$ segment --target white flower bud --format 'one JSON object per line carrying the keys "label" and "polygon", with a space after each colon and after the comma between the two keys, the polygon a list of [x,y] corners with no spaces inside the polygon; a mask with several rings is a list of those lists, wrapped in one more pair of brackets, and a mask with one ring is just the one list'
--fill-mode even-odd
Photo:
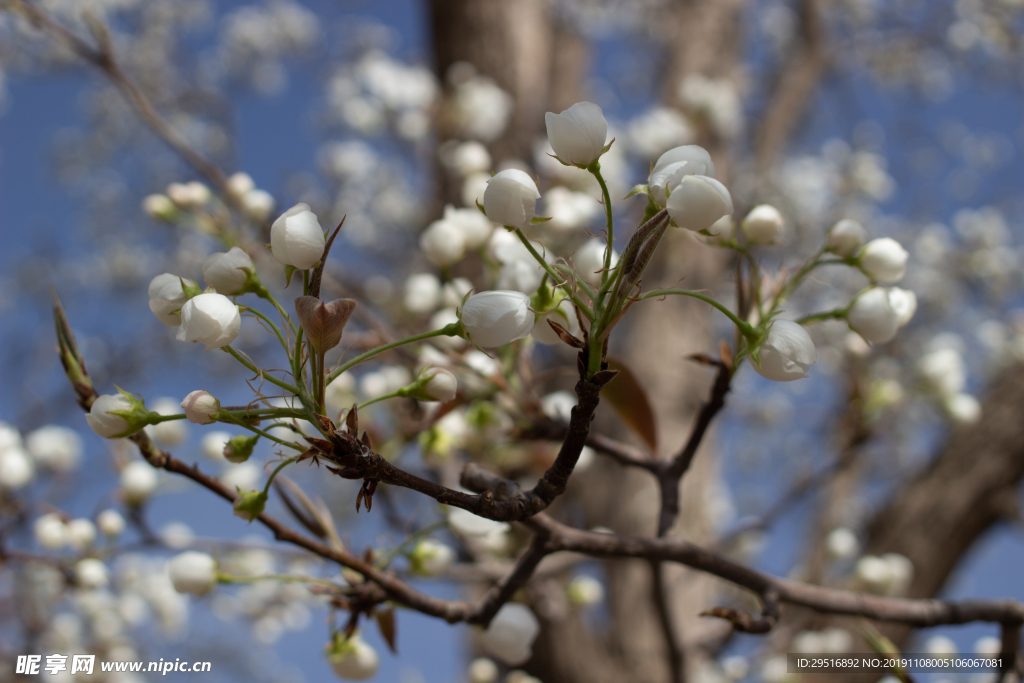
{"label": "white flower bud", "polygon": [[941,396],[950,396],[961,393],[966,383],[966,367],[962,356],[955,348],[944,347],[928,352],[918,360],[918,369],[926,383],[931,389]]}
{"label": "white flower bud", "polygon": [[493,223],[476,208],[456,208],[451,205],[446,205],[444,212],[444,221],[454,225],[460,232],[466,250],[477,250],[484,246],[488,241],[494,229]]}
{"label": "white flower bud", "polygon": [[912,319],[917,307],[917,299],[916,294],[912,291],[894,287],[888,288],[888,295],[890,306],[896,315],[898,327],[903,327]]}
{"label": "white flower bud", "polygon": [[428,273],[413,274],[406,280],[403,301],[403,305],[410,313],[423,314],[431,312],[438,306],[441,296],[441,282],[435,275]]}
{"label": "white flower bud", "polygon": [[55,425],[47,425],[29,433],[26,438],[26,448],[36,462],[40,467],[58,472],[67,472],[74,469],[81,457],[82,451],[82,444],[81,437],[72,429]]}
{"label": "white flower bud", "polygon": [[887,553],[881,556],[882,560],[887,563],[890,579],[886,592],[889,596],[901,596],[905,594],[911,583],[914,573],[914,566],[910,559],[903,555],[898,553]]}
{"label": "white flower bud", "polygon": [[221,348],[230,344],[237,338],[240,330],[241,318],[238,306],[225,296],[217,293],[203,293],[187,301],[181,309],[181,323],[176,338],[180,341],[200,342],[207,345],[207,349]]}
{"label": "white flower bud", "polygon": [[487,181],[483,202],[487,218],[501,225],[522,228],[527,227],[535,216],[536,202],[540,194],[534,181],[526,172],[516,169],[508,169],[498,173]]}
{"label": "white flower bud", "polygon": [[854,571],[857,580],[863,585],[865,589],[875,593],[885,593],[892,579],[890,567],[886,561],[879,557],[870,555],[862,556],[857,562]]}
{"label": "white flower bud", "polygon": [[241,197],[240,201],[244,211],[253,219],[259,222],[266,221],[272,214],[275,204],[275,200],[271,194],[261,189],[254,189]]}
{"label": "white flower bud", "polygon": [[187,551],[176,556],[168,562],[167,568],[169,577],[176,591],[180,593],[186,593],[199,596],[208,592],[217,582],[217,574],[216,563],[213,557],[206,553],[194,551]]}
{"label": "white flower bud", "polygon": [[200,447],[204,455],[209,459],[216,462],[220,462],[224,460],[224,450],[231,437],[231,433],[221,430],[217,430],[208,433],[203,436],[200,442]]}
{"label": "white flower bud", "polygon": [[475,172],[487,172],[491,167],[492,158],[486,147],[478,141],[467,141],[460,144],[452,150],[447,164],[462,177]]}
{"label": "white flower bud", "polygon": [[482,657],[473,660],[469,667],[469,677],[470,683],[497,683],[499,672],[497,665],[491,660],[487,658]]}
{"label": "white flower bud", "polygon": [[721,183],[713,178],[697,175],[685,175],[680,182],[672,187],[666,205],[670,216],[677,226],[697,232],[708,229],[717,221],[733,212],[733,204],[728,189]]}
{"label": "white flower bud", "polygon": [[[187,436],[187,425],[182,420],[172,420],[147,426],[145,430],[155,442],[164,447],[172,447],[181,443]],[[174,398],[157,398],[152,404],[151,411],[161,415],[181,415],[179,404]]]}
{"label": "white flower bud", "polygon": [[100,560],[93,558],[88,558],[79,561],[75,567],[75,576],[77,584],[83,588],[95,589],[105,587],[109,582],[109,575],[106,565]]}
{"label": "white flower bud", "polygon": [[432,263],[443,267],[452,265],[462,259],[466,250],[462,230],[454,224],[442,219],[431,223],[420,236],[419,244],[422,251]]}
{"label": "white flower bud", "polygon": [[981,656],[995,657],[1001,653],[1002,647],[1001,639],[995,636],[984,636],[977,639],[974,644],[973,649],[974,653]]}
{"label": "white flower bud", "polygon": [[215,422],[214,418],[220,410],[220,401],[207,391],[203,390],[197,390],[189,393],[180,404],[189,422],[202,425],[211,424]]}
{"label": "white flower bud", "polygon": [[715,173],[715,168],[710,156],[706,150],[696,145],[688,145],[671,149],[660,156],[651,173],[648,183],[652,198],[661,206],[665,206],[667,189],[676,185],[687,175],[700,175],[714,177]]}
{"label": "white flower bud", "polygon": [[573,578],[570,582],[567,589],[567,597],[572,604],[582,607],[587,607],[599,604],[604,600],[604,588],[600,581],[590,576],[585,575],[581,575]]}
{"label": "white flower bud", "polygon": [[524,605],[510,602],[501,607],[482,636],[481,640],[484,650],[493,656],[511,666],[515,666],[525,662],[532,656],[532,644],[538,633],[540,626],[532,611]]}
{"label": "white flower bud", "polygon": [[68,543],[71,547],[80,552],[84,551],[91,547],[94,543],[97,535],[96,528],[91,520],[83,518],[73,519],[73,520],[67,524],[67,535]]}
{"label": "white flower bud", "polygon": [[847,314],[847,320],[850,327],[870,343],[884,343],[889,341],[895,336],[898,329],[899,317],[890,304],[888,293],[886,289],[875,287],[858,296]]}
{"label": "white flower bud", "polygon": [[308,204],[299,203],[288,210],[274,221],[271,230],[271,247],[274,258],[280,263],[304,270],[313,267],[322,257],[325,246],[326,238],[315,214],[312,213]]}
{"label": "white flower bud", "polygon": [[149,304],[150,309],[161,323],[170,326],[176,326],[180,325],[181,320],[179,311],[189,298],[182,289],[182,281],[187,286],[191,287],[196,286],[195,282],[169,273],[165,273],[154,277],[148,288]]}
{"label": "white flower bud", "polygon": [[90,411],[86,416],[86,420],[95,433],[104,438],[112,438],[127,431],[130,426],[128,421],[123,417],[111,414],[107,411],[120,411],[131,410],[133,406],[129,398],[120,393],[116,395],[102,395],[97,398],[92,405]]}
{"label": "white flower bud", "polygon": [[423,387],[423,393],[435,400],[442,402],[449,402],[455,398],[457,391],[457,381],[455,375],[446,369],[438,367],[434,367],[424,371],[423,378],[428,378]]}
{"label": "white flower bud", "polygon": [[169,222],[173,220],[177,214],[177,210],[170,198],[162,194],[152,194],[145,197],[142,203],[142,207],[145,213],[152,218]]}
{"label": "white flower bud", "polygon": [[157,486],[157,474],[154,468],[146,462],[134,461],[125,466],[120,473],[120,486],[125,502],[132,505],[138,505],[147,500]]}
{"label": "white flower bud", "polygon": [[68,541],[67,526],[57,513],[48,513],[38,517],[33,526],[33,530],[36,541],[41,547],[52,550],[58,550],[64,547]]}
{"label": "white flower bud", "polygon": [[236,198],[240,198],[255,188],[255,184],[251,176],[244,172],[237,172],[228,178],[227,185],[228,192]]}
{"label": "white flower bud", "polygon": [[479,293],[469,297],[461,309],[461,319],[467,335],[472,343],[484,347],[497,347],[525,337],[531,332],[534,322],[534,315],[529,308],[530,300],[528,296],[520,292],[505,290],[494,290]]}
{"label": "white flower bud", "polygon": [[[596,287],[600,285],[602,277],[602,270],[606,267],[604,262],[607,249],[606,241],[599,238],[593,238],[584,243],[574,254],[572,258],[578,277],[591,286]],[[618,254],[613,248],[611,258],[610,267],[614,268],[620,258]]]}
{"label": "white flower bud", "polygon": [[874,281],[883,284],[893,284],[902,279],[905,273],[908,254],[904,248],[894,239],[886,237],[872,240],[865,245],[858,255],[860,266],[867,276]]}
{"label": "white flower bud", "polygon": [[955,642],[947,636],[931,636],[925,643],[924,652],[935,657],[955,657],[958,652]]}
{"label": "white flower bud", "polygon": [[756,244],[773,244],[778,242],[782,234],[783,228],[783,219],[779,211],[773,206],[766,204],[761,204],[753,208],[743,220],[741,226],[750,242]]}
{"label": "white flower bud", "polygon": [[547,111],[545,118],[548,139],[557,158],[564,163],[586,167],[601,156],[607,136],[608,124],[599,105],[588,102],[578,102],[559,114]]}
{"label": "white flower bud", "polygon": [[850,559],[859,553],[860,544],[855,534],[849,529],[845,527],[840,527],[831,531],[826,538],[826,550],[831,557],[838,559]]}
{"label": "white flower bud", "polygon": [[358,633],[336,647],[334,652],[330,656],[330,661],[335,674],[339,677],[346,680],[366,680],[375,676],[379,667],[379,657],[374,649],[362,639]]}
{"label": "white flower bud", "polygon": [[184,184],[178,183],[171,183],[166,189],[166,193],[170,200],[179,207],[184,209],[193,210],[199,209],[206,205],[212,198],[212,194],[208,187],[202,183],[197,181],[192,181]]}
{"label": "white flower bud", "polygon": [[841,257],[849,257],[863,245],[866,239],[866,231],[860,223],[851,219],[844,219],[837,222],[828,232],[826,240],[826,246],[827,250]]}
{"label": "white flower bud", "polygon": [[770,323],[765,339],[759,347],[760,366],[752,361],[752,366],[761,376],[774,381],[790,381],[806,377],[808,369],[818,360],[818,354],[813,342],[804,327],[792,321],[777,319]]}
{"label": "white flower bud", "polygon": [[214,288],[218,293],[230,296],[242,294],[249,282],[250,274],[255,272],[253,261],[245,251],[238,247],[233,247],[227,252],[220,252],[210,255],[203,264],[202,268],[204,279],[207,285]]}
{"label": "white flower bud", "polygon": [[28,453],[20,447],[16,447],[0,452],[0,487],[10,490],[18,489],[30,483],[34,477],[35,471],[32,460]]}
{"label": "white flower bud", "polygon": [[944,406],[950,418],[956,423],[967,425],[976,423],[981,417],[982,408],[980,403],[974,396],[964,393],[957,393],[948,397],[944,402]]}
{"label": "white flower bud", "polygon": [[421,575],[431,577],[437,576],[446,572],[454,562],[455,554],[450,546],[432,539],[423,539],[417,543],[410,555],[410,559],[414,571]]}
{"label": "white flower bud", "polygon": [[111,509],[106,509],[99,513],[97,517],[97,525],[100,531],[106,536],[112,538],[119,536],[125,531],[126,526],[126,522],[124,518],[117,510]]}

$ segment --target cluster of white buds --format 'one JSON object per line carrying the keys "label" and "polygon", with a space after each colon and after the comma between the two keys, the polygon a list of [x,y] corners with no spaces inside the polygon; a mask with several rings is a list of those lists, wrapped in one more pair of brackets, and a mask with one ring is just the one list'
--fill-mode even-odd
{"label": "cluster of white buds", "polygon": [[959,350],[951,345],[940,345],[929,351],[918,360],[917,368],[927,389],[938,398],[946,412],[953,421],[962,424],[971,424],[980,419],[982,410],[980,402],[973,396],[964,391],[967,380],[967,370],[965,361]]}
{"label": "cluster of white buds", "polygon": [[865,590],[883,595],[896,596],[903,596],[913,580],[914,569],[913,564],[906,556],[896,553],[888,553],[881,556],[865,555],[858,560],[854,570],[856,579]]}
{"label": "cluster of white buds", "polygon": [[[204,212],[213,200],[214,196],[209,187],[198,181],[191,181],[186,183],[172,183],[166,189],[164,194],[150,194],[143,199],[142,205],[143,211],[153,219],[168,222],[176,222],[185,215]],[[226,188],[229,198],[237,203],[243,213],[255,222],[262,222],[268,219],[274,209],[274,199],[269,193],[256,187],[252,177],[243,172],[238,172],[228,178]]]}
{"label": "cluster of white buds", "polygon": [[715,178],[715,167],[707,151],[695,144],[672,149],[661,155],[655,164],[648,181],[649,194],[657,204],[666,207],[670,217],[677,226],[698,232],[705,231],[717,221],[733,212],[732,198],[727,188]]}

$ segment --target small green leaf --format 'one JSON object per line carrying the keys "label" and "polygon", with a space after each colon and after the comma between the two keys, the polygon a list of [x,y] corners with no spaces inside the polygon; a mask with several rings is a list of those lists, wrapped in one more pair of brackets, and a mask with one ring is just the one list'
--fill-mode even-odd
{"label": "small green leaf", "polygon": [[535,216],[530,220],[530,225],[535,225],[543,223],[552,220],[553,217],[545,217]]}
{"label": "small green leaf", "polygon": [[645,195],[649,196],[651,195],[649,186],[646,184],[638,184],[622,199],[627,199],[633,196],[638,195]]}
{"label": "small green leaf", "polygon": [[289,287],[292,277],[297,269],[295,266],[285,265],[285,271],[286,283],[285,288]]}

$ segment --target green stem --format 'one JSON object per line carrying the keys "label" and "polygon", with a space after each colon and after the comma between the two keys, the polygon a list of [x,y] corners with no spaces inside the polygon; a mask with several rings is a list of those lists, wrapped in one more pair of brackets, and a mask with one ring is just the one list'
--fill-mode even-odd
{"label": "green stem", "polygon": [[561,264],[554,264],[553,267],[559,272],[567,276],[573,276],[575,279],[575,285],[579,287],[590,299],[596,306],[596,295],[593,289],[585,282],[577,277],[569,267]]}
{"label": "green stem", "polygon": [[715,307],[728,317],[740,330],[746,337],[754,332],[754,328],[749,324],[739,319],[735,314],[722,304],[716,300],[712,298],[695,291],[682,289],[664,289],[662,290],[654,290],[645,294],[640,297],[641,300],[668,295],[678,295],[689,296],[703,301]]}
{"label": "green stem", "polygon": [[844,307],[805,316],[795,321],[802,325],[809,325],[831,319],[845,319],[849,311],[849,307]]}
{"label": "green stem", "polygon": [[269,495],[269,490],[274,478],[282,469],[298,460],[298,455],[297,457],[289,458],[282,461],[273,471],[269,477],[263,490],[264,495]]}
{"label": "green stem", "polygon": [[456,323],[440,329],[415,335],[377,347],[358,356],[338,367],[327,376],[326,384],[330,384],[334,379],[347,370],[381,353],[406,344],[438,336],[459,336],[456,329],[461,323]]}
{"label": "green stem", "polygon": [[392,398],[400,397],[404,395],[401,389],[394,392],[376,397],[358,405],[356,410],[361,410],[373,404]]}
{"label": "green stem", "polygon": [[285,310],[272,294],[264,286],[258,291],[256,292],[257,296],[270,302],[274,306],[281,316],[283,321],[287,323],[293,334],[295,331],[295,327],[288,314]]}
{"label": "green stem", "polygon": [[306,449],[292,442],[286,441],[274,436],[267,431],[256,427],[241,420],[229,419],[228,422],[242,427],[269,440],[301,452],[304,452]]}
{"label": "green stem", "polygon": [[415,541],[437,530],[448,527],[447,519],[424,527],[412,534],[399,545],[377,560],[376,566],[380,569],[384,569],[411,544]]}
{"label": "green stem", "polygon": [[614,236],[613,215],[608,187],[600,171],[600,163],[596,159],[587,169],[597,180],[601,188],[604,200],[606,216],[606,231],[607,229],[606,242],[607,246],[605,256],[604,271],[602,274],[602,285],[610,278],[611,258],[614,241]]}
{"label": "green stem", "polygon": [[562,278],[542,256],[538,253],[524,233],[518,228],[513,228],[516,234],[532,256],[543,268],[558,286],[563,287],[569,297],[584,313],[590,320],[594,320],[594,315],[590,308],[583,303],[576,294],[566,287],[566,280]]}
{"label": "green stem", "polygon": [[217,578],[220,583],[250,583],[265,580],[269,580],[290,583],[307,583],[341,590],[342,586],[329,580],[296,575],[283,575],[275,574],[244,577],[225,574],[218,572]]}
{"label": "green stem", "polygon": [[300,397],[304,394],[303,390],[275,377],[259,368],[229,345],[222,348],[227,352],[232,355],[235,359],[252,372],[272,383]]}

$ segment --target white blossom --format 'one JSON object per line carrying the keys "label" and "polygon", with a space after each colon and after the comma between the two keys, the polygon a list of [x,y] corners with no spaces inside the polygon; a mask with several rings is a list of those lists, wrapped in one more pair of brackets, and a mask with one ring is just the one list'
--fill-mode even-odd
{"label": "white blossom", "polygon": [[75,576],[77,584],[81,587],[93,589],[106,587],[109,582],[109,573],[105,564],[100,560],[93,558],[86,558],[78,562],[75,566]]}
{"label": "white blossom", "polygon": [[123,417],[112,414],[108,411],[123,411],[132,409],[132,404],[127,397],[120,393],[115,395],[102,395],[95,399],[86,418],[89,425],[95,433],[104,438],[112,438],[127,431],[130,426],[128,421]]}
{"label": "white blossom", "polygon": [[504,290],[493,290],[472,295],[466,301],[461,310],[461,319],[470,342],[483,347],[497,347],[525,337],[531,332],[534,322],[534,315],[529,308],[530,298],[521,292]]}
{"label": "white blossom", "polygon": [[776,381],[790,381],[806,377],[810,366],[817,362],[818,354],[813,342],[804,327],[792,321],[777,319],[769,324],[765,339],[759,347],[759,355],[760,365],[752,361],[753,368],[765,378]]}
{"label": "white blossom", "polygon": [[539,623],[531,610],[523,604],[510,602],[501,607],[482,636],[481,640],[484,650],[493,656],[511,666],[519,665],[527,661],[532,654],[532,644],[539,631]]}
{"label": "white blossom", "polygon": [[470,664],[469,669],[469,679],[470,683],[497,683],[499,672],[497,665],[491,660],[484,657],[474,659]]}
{"label": "white blossom", "polygon": [[488,241],[494,229],[492,222],[476,208],[457,208],[451,205],[447,205],[444,211],[443,220],[458,230],[461,235],[463,245],[466,250],[474,251],[484,246]]}
{"label": "white blossom", "polygon": [[850,327],[870,343],[884,343],[890,341],[895,336],[899,326],[899,316],[893,309],[886,289],[877,287],[868,290],[857,297],[847,314],[847,320]]}
{"label": "white blossom", "polygon": [[410,560],[415,571],[424,576],[433,577],[445,573],[453,563],[455,559],[455,554],[451,547],[433,539],[423,539],[417,543],[410,554]]}
{"label": "white blossom", "polygon": [[715,168],[710,156],[704,148],[696,145],[687,145],[671,149],[660,156],[651,172],[648,184],[653,199],[660,205],[664,206],[667,199],[667,192],[682,180],[686,175],[698,175],[714,177],[715,173]]}
{"label": "white blossom", "polygon": [[526,228],[535,216],[536,202],[541,196],[534,181],[527,173],[518,169],[508,169],[498,173],[487,181],[487,186],[484,192],[483,203],[487,218],[495,223],[512,227]]}
{"label": "white blossom", "polygon": [[0,452],[0,487],[10,490],[19,489],[30,483],[36,474],[32,459],[22,447],[13,447]]}
{"label": "white blossom", "polygon": [[132,505],[138,505],[147,500],[157,486],[157,474],[154,468],[146,462],[135,461],[125,465],[120,474],[120,488],[125,501]]}
{"label": "white blossom", "polygon": [[216,563],[213,557],[206,553],[194,551],[187,551],[176,556],[168,562],[167,568],[170,579],[175,589],[180,593],[186,593],[199,596],[208,592],[217,582],[217,574]]}
{"label": "white blossom", "polygon": [[917,308],[917,298],[915,292],[891,286],[888,290],[888,295],[890,306],[897,316],[897,321],[898,327],[904,327],[913,317]]}
{"label": "white blossom", "polygon": [[161,194],[152,194],[147,196],[143,199],[142,206],[145,213],[152,218],[165,221],[172,221],[175,217],[177,213],[177,209],[171,199],[165,195]]}
{"label": "white blossom", "polygon": [[[433,222],[420,234],[419,247],[431,262],[442,267],[453,265],[463,258],[467,249],[461,228],[445,219],[441,219]],[[485,221],[486,217],[481,216]]]}
{"label": "white blossom", "polygon": [[716,221],[733,213],[733,204],[729,191],[722,183],[711,177],[699,175],[686,175],[678,183],[669,188],[670,194],[666,202],[669,215],[677,226],[698,232],[709,229]]}
{"label": "white blossom", "polygon": [[249,280],[249,272],[255,272],[255,267],[251,258],[245,251],[238,247],[233,247],[227,252],[220,252],[210,255],[204,262],[202,268],[204,279],[207,285],[214,288],[218,293],[231,296],[243,293]]}
{"label": "white blossom", "polygon": [[956,349],[948,347],[940,347],[928,352],[919,359],[917,364],[918,370],[928,386],[940,396],[950,396],[961,393],[966,384],[966,368],[963,357]]}
{"label": "white blossom", "polygon": [[[573,261],[578,277],[588,284],[594,287],[599,287],[602,279],[602,272],[605,267],[605,258],[607,251],[607,245],[605,240],[598,238],[592,238],[577,249],[573,256]],[[611,256],[610,267],[614,268],[619,260],[619,255],[613,248]]]}
{"label": "white blossom", "polygon": [[981,418],[982,407],[978,399],[969,394],[963,393],[956,393],[946,398],[944,402],[944,406],[949,416],[955,423],[968,425],[976,423]]}
{"label": "white blossom", "polygon": [[189,298],[182,289],[182,283],[190,287],[197,286],[193,281],[169,273],[165,273],[154,277],[148,288],[149,304],[150,309],[159,321],[169,326],[179,326],[181,321],[180,310]]}
{"label": "white blossom", "polygon": [[240,200],[243,210],[254,220],[260,222],[266,221],[272,214],[275,205],[275,201],[272,195],[266,191],[261,189],[255,189],[246,193]]}
{"label": "white blossom", "polygon": [[427,369],[424,373],[424,376],[427,380],[423,386],[423,392],[432,399],[442,402],[449,402],[455,398],[457,390],[457,381],[455,375],[443,368],[437,367]]}
{"label": "white blossom", "polygon": [[433,311],[439,304],[441,295],[441,281],[434,275],[429,273],[413,274],[406,281],[404,290],[403,305],[410,313],[423,314]]}
{"label": "white blossom", "polygon": [[854,254],[864,243],[866,239],[866,231],[860,223],[851,219],[844,219],[837,222],[828,232],[826,240],[826,246],[827,250],[842,257],[848,257]]}
{"label": "white blossom", "polygon": [[166,193],[172,202],[181,208],[189,210],[198,210],[202,208],[212,200],[212,193],[208,187],[202,183],[197,181],[191,181],[187,183],[172,183],[166,189]]}
{"label": "white blossom", "polygon": [[937,635],[929,638],[925,643],[924,648],[924,652],[935,657],[953,657],[957,655],[958,651],[957,647],[954,641],[946,636]]}
{"label": "white blossom", "polygon": [[778,242],[782,234],[783,228],[783,218],[779,211],[773,206],[766,204],[762,204],[754,207],[742,221],[741,226],[750,242],[756,244],[773,244]]}
{"label": "white blossom", "polygon": [[356,633],[341,645],[338,651],[332,653],[330,657],[331,666],[338,677],[347,680],[366,680],[375,676],[379,667],[379,657],[374,649],[362,639],[360,635]]}
{"label": "white blossom", "polygon": [[68,542],[67,526],[58,514],[52,512],[39,516],[33,524],[33,530],[36,541],[41,547],[52,550],[58,550],[64,547]]}
{"label": "white blossom", "polygon": [[224,295],[210,292],[201,294],[187,301],[181,311],[181,323],[176,338],[180,341],[188,341],[206,344],[208,349],[221,348],[230,344],[237,338],[240,330],[241,318],[238,306]]}
{"label": "white blossom", "polygon": [[91,520],[83,518],[78,518],[70,521],[67,525],[67,540],[69,545],[76,550],[80,552],[84,551],[91,547],[94,543],[97,535],[96,527]]}
{"label": "white blossom", "polygon": [[827,535],[825,543],[827,552],[834,558],[839,559],[850,559],[855,556],[859,552],[860,544],[855,534],[849,528],[843,527],[839,527],[834,529]]}
{"label": "white blossom", "polygon": [[283,265],[289,265],[301,270],[312,268],[322,257],[325,245],[326,238],[315,214],[312,213],[308,204],[299,203],[288,210],[275,220],[271,228],[271,247],[274,258]]}
{"label": "white blossom", "polygon": [[858,256],[860,266],[867,276],[876,282],[883,284],[893,284],[902,279],[905,273],[908,253],[895,239],[885,237],[872,240],[863,246]]}
{"label": "white blossom", "polygon": [[215,418],[220,409],[220,401],[206,390],[196,390],[191,392],[181,401],[180,406],[184,410],[187,420],[192,423],[203,425],[215,423]]}
{"label": "white blossom", "polygon": [[251,176],[244,172],[236,172],[229,177],[227,183],[227,189],[230,194],[236,198],[240,198],[255,188],[255,184]]}
{"label": "white blossom", "polygon": [[548,139],[555,154],[563,163],[582,166],[587,166],[601,156],[607,136],[608,124],[599,105],[588,102],[578,102],[559,114],[547,112],[545,118]]}
{"label": "white blossom", "polygon": [[43,468],[59,472],[67,472],[74,469],[81,457],[83,447],[81,437],[73,430],[65,427],[54,425],[47,425],[30,432],[25,439],[26,448],[34,460],[36,464]]}
{"label": "white blossom", "polygon": [[573,578],[570,582],[567,589],[567,597],[572,604],[583,607],[593,606],[601,603],[604,599],[604,587],[600,581],[590,576],[584,575],[580,575]]}
{"label": "white blossom", "polygon": [[126,527],[126,522],[123,516],[117,510],[111,509],[106,509],[98,514],[96,524],[100,531],[106,536],[111,538],[116,537],[123,533]]}

